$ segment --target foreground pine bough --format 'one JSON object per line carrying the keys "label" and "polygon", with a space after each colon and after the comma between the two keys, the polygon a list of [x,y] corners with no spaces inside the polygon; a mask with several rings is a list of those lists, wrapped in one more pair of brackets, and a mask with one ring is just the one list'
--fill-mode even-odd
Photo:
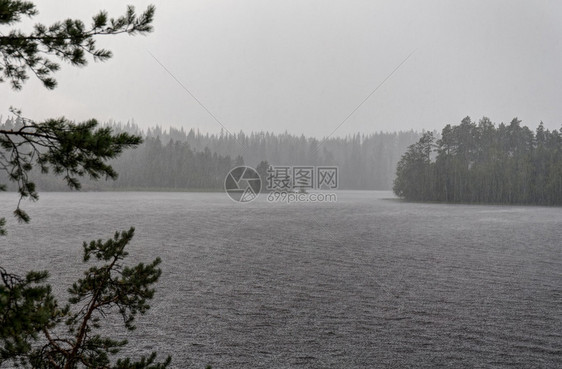
{"label": "foreground pine bough", "polygon": [[[141,137],[125,133],[113,134],[110,127],[98,128],[98,122],[94,119],[81,123],[74,123],[64,118],[52,119],[37,123],[19,116],[20,112],[14,110],[22,124],[17,129],[7,130],[0,130],[0,170],[4,170],[9,175],[9,180],[16,183],[21,199],[28,198],[36,201],[38,197],[34,181],[28,176],[34,167],[38,167],[43,174],[51,172],[56,175],[61,175],[70,189],[80,189],[78,178],[86,175],[95,180],[105,177],[109,179],[117,179],[117,172],[106,162],[120,155],[125,149],[137,147],[142,141]],[[18,204],[14,214],[19,220],[29,222],[29,216],[22,210]],[[0,218],[0,235],[4,232],[4,220]],[[6,186],[0,183],[0,191],[5,190]]]}
{"label": "foreground pine bough", "polygon": [[562,134],[556,130],[545,130],[542,121],[534,134],[527,126],[521,126],[519,119],[513,119],[509,125],[501,124],[497,127],[487,118],[481,119],[478,124],[472,122],[467,116],[458,126],[447,125],[442,131],[440,139],[436,140],[431,132],[425,133],[416,144],[411,145],[398,163],[396,177],[393,189],[397,196],[414,201],[430,201],[476,203],[562,205]]}
{"label": "foreground pine bough", "polygon": [[[113,363],[111,359],[127,342],[106,337],[98,333],[107,314],[116,313],[121,315],[126,329],[134,329],[133,321],[138,313],[144,314],[149,308],[147,301],[153,298],[154,291],[151,287],[160,277],[159,258],[147,265],[139,264],[133,267],[124,266],[123,261],[127,254],[124,249],[134,235],[132,227],[129,231],[116,233],[114,237],[106,242],[96,241],[84,245],[84,263],[94,258],[94,263],[69,290],[71,296],[68,304],[63,307],[59,306],[47,281],[48,272],[30,272],[24,277],[13,274],[0,266],[0,366],[5,363],[37,368],[136,368],[156,369],[168,367],[170,357],[162,363],[156,363],[156,353],[135,362],[128,358],[120,359]],[[88,176],[95,180],[104,177],[114,179],[118,176],[108,161],[119,156],[124,149],[138,146],[142,141],[141,137],[125,134],[113,134],[110,128],[97,128],[97,122],[93,120],[77,124],[64,118],[52,119],[39,123],[22,118],[20,112],[12,109],[21,124],[10,129],[0,129],[0,171],[7,173],[7,180],[16,184],[21,199],[38,200],[35,183],[28,177],[33,168],[63,176],[69,186],[74,189],[80,189],[79,177]],[[90,26],[77,19],[64,19],[48,26],[37,22],[29,33],[17,29],[3,30],[0,36],[0,83],[8,81],[13,89],[20,90],[31,74],[36,76],[48,90],[57,87],[54,75],[60,68],[59,60],[75,66],[87,66],[89,55],[95,62],[111,59],[111,51],[96,46],[96,39],[101,36],[123,34],[146,34],[152,32],[155,7],[150,4],[144,12],[137,14],[133,6],[128,6],[124,15],[111,19],[104,10],[94,15]],[[0,0],[0,26],[8,26],[39,14],[34,2],[21,0]],[[18,204],[14,213],[18,221],[29,222],[29,216]],[[5,219],[0,218],[0,235],[5,235]],[[6,190],[5,184],[0,182],[0,191]]]}
{"label": "foreground pine bough", "polygon": [[[170,363],[171,357],[160,363],[156,362],[156,352],[135,362],[128,358],[119,359],[113,364],[112,359],[128,341],[103,336],[100,332],[104,328],[103,321],[110,314],[120,314],[127,330],[135,330],[134,320],[137,315],[146,313],[150,307],[147,302],[155,296],[153,286],[162,274],[158,266],[162,261],[158,258],[147,264],[141,263],[131,267],[123,265],[128,254],[124,249],[134,236],[134,227],[126,231],[115,233],[114,237],[106,241],[98,240],[83,244],[83,262],[91,265],[84,273],[68,290],[70,296],[68,305],[60,306],[52,294],[51,286],[47,284],[47,272],[29,272],[25,279],[8,274],[4,269],[0,269],[2,280],[0,287],[0,336],[3,340],[0,350],[0,365],[4,362],[18,363],[36,368],[145,368],[155,369],[166,368]],[[110,327],[109,332],[113,332],[115,327]]]}

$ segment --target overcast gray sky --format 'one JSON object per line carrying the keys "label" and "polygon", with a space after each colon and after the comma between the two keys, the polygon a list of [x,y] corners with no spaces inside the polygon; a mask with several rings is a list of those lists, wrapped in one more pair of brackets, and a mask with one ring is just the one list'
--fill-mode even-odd
{"label": "overcast gray sky", "polygon": [[142,127],[157,125],[196,128],[204,132],[219,132],[221,127],[152,57],[150,52],[209,109],[230,132],[263,130],[326,137],[411,53],[415,52],[334,134],[341,135],[357,132],[440,129],[447,123],[455,124],[468,115],[476,120],[486,115],[495,122],[509,122],[515,115],[534,128],[542,120],[549,129],[561,128],[562,118],[562,1],[343,1],[265,0],[227,1],[194,0],[188,1],[75,1],[36,1],[40,14],[31,21],[46,23],[69,17],[87,20],[99,10],[106,9],[113,16],[120,16],[130,2],[140,10],[151,4],[156,4],[155,31],[147,36],[119,36],[100,39],[98,45],[111,49],[115,56],[106,63],[92,63],[81,69],[65,65],[56,76],[59,84],[54,91],[45,90],[36,80],[30,80],[19,93],[11,90],[7,83],[0,85],[0,113],[6,117],[9,106],[21,108],[25,116],[38,120],[62,115],[75,120],[93,118],[126,122],[133,120]]}

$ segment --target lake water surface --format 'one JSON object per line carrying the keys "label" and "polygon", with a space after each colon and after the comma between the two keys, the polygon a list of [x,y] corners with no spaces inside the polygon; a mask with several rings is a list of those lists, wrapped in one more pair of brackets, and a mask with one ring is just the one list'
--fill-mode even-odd
{"label": "lake water surface", "polygon": [[[562,367],[562,208],[468,205],[415,204],[396,201],[390,192],[339,192],[337,203],[271,204],[262,198],[247,204],[233,203],[224,193],[120,193],[42,193],[39,202],[22,204],[32,217],[30,225],[18,225],[10,215],[17,203],[16,194],[0,193],[0,215],[8,218],[8,236],[0,239],[0,265],[14,271],[50,269],[52,281],[68,283],[81,275],[81,242],[111,236],[114,231],[136,226],[136,235],[129,249],[133,261],[148,261],[160,255],[163,272],[150,313],[138,319],[138,330],[129,336],[133,353],[146,353],[151,350],[173,355],[175,368],[202,368],[209,363],[215,368],[274,368],[479,367],[548,368]],[[66,286],[55,291],[64,297]]]}

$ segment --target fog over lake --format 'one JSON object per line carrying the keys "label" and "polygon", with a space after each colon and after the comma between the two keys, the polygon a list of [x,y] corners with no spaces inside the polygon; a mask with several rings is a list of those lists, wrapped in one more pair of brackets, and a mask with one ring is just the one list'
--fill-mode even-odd
{"label": "fog over lake", "polygon": [[130,247],[131,263],[161,257],[163,273],[149,314],[138,318],[138,330],[132,333],[128,349],[140,354],[156,350],[161,355],[172,354],[174,368],[202,368],[209,363],[215,368],[265,368],[480,367],[556,368],[562,361],[562,255],[559,248],[562,234],[562,209],[553,207],[422,204],[397,201],[390,192],[338,191],[336,203],[268,203],[263,195],[252,203],[234,203],[223,193],[143,193],[139,192],[41,193],[40,202],[23,204],[33,219],[29,225],[18,225],[10,214],[18,201],[14,193],[0,193],[0,216],[8,217],[8,236],[0,239],[2,265],[14,272],[48,269],[57,294],[64,298],[63,280],[69,283],[79,277],[86,266],[81,264],[82,242],[111,236],[114,231],[136,226],[136,234]]}
{"label": "fog over lake", "polygon": [[196,0],[187,1],[117,0],[84,1],[0,0],[0,369],[29,368],[267,369],[414,368],[562,368],[562,1],[472,1]]}

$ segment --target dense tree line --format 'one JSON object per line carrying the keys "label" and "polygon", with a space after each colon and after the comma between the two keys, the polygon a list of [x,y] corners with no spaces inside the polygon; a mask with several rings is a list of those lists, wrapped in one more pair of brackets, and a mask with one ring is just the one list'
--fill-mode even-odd
{"label": "dense tree line", "polygon": [[[111,163],[119,174],[118,180],[110,182],[83,181],[83,189],[174,189],[189,190],[222,189],[225,176],[231,168],[241,164],[249,165],[255,168],[263,161],[279,166],[302,165],[334,165],[339,167],[340,189],[387,190],[391,188],[397,162],[408,146],[420,137],[419,133],[412,131],[393,133],[358,134],[345,137],[334,137],[323,141],[287,133],[277,134],[266,132],[229,134],[222,131],[218,134],[203,134],[197,131],[171,128],[166,129],[156,126],[143,131],[135,123],[107,123],[114,133],[126,132],[144,137],[144,143],[134,150],[128,151]],[[41,190],[65,190],[63,184],[55,178],[42,176],[36,171],[33,179]],[[9,118],[0,122],[0,126],[10,130],[18,125],[17,118]]]}
{"label": "dense tree line", "polygon": [[502,123],[497,126],[487,118],[482,118],[477,124],[467,117],[457,126],[447,125],[442,131],[440,138],[436,138],[432,133],[425,133],[416,144],[411,145],[398,163],[395,182],[393,188],[397,195],[408,200],[455,202],[558,205],[562,204],[562,136],[559,130],[546,130],[541,122],[535,132],[525,126],[516,118],[509,124]]}

